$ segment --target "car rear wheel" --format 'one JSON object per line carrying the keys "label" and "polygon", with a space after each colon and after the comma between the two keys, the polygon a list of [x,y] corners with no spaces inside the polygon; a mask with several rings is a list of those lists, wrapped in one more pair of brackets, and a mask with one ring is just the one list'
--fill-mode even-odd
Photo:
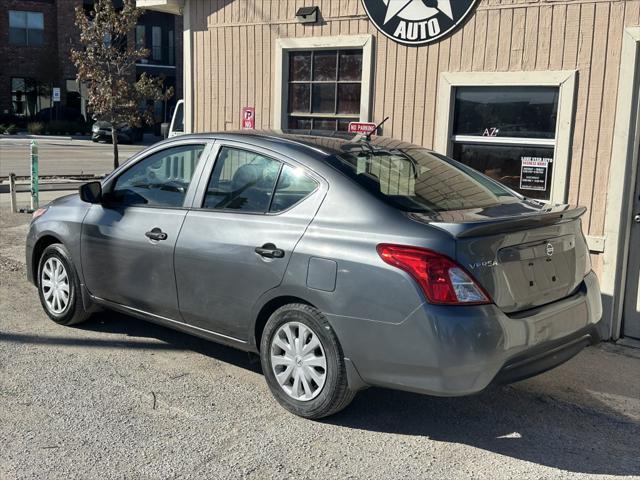
{"label": "car rear wheel", "polygon": [[347,377],[343,353],[335,333],[323,315],[313,307],[303,304],[289,304],[280,308],[273,313],[267,322],[262,336],[260,349],[262,368],[269,387],[278,402],[288,411],[305,418],[317,419],[334,414],[346,407],[355,396],[355,392],[348,388]]}
{"label": "car rear wheel", "polygon": [[84,309],[80,293],[80,282],[67,249],[61,244],[52,244],[45,249],[39,261],[38,276],[38,290],[41,303],[48,316],[56,323],[67,326],[77,324],[87,319],[89,315]]}

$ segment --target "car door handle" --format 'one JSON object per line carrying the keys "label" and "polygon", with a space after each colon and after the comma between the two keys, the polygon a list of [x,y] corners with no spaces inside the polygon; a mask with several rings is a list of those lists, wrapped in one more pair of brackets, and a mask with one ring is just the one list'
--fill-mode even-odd
{"label": "car door handle", "polygon": [[272,243],[266,243],[261,247],[256,247],[255,252],[263,257],[268,258],[283,258],[285,254],[283,250],[278,248]]}
{"label": "car door handle", "polygon": [[159,228],[157,227],[156,227],[151,230],[146,232],[145,236],[152,240],[159,241],[168,239],[168,235]]}

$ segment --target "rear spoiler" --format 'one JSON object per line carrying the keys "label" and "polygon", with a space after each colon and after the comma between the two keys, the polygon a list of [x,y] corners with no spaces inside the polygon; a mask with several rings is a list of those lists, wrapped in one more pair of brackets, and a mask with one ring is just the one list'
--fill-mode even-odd
{"label": "rear spoiler", "polygon": [[445,231],[457,238],[464,238],[491,235],[536,228],[551,225],[569,222],[580,218],[586,211],[586,207],[568,207],[567,205],[565,210],[560,210],[544,211],[535,213],[509,217],[500,217],[487,220],[460,222],[453,223],[433,221],[429,222],[430,225]]}

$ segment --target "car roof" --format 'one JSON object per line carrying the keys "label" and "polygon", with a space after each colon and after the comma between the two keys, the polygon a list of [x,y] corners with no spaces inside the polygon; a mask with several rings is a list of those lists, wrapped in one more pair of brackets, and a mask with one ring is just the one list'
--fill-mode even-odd
{"label": "car roof", "polygon": [[280,143],[290,148],[304,151],[308,153],[314,152],[323,156],[342,154],[356,149],[360,152],[364,143],[373,149],[387,150],[392,149],[400,149],[425,148],[413,144],[385,137],[372,136],[368,140],[365,136],[339,132],[332,133],[317,131],[295,131],[239,130],[234,131],[203,133],[184,135],[173,137],[174,140],[179,138],[210,139],[249,141],[257,145],[267,146],[276,143]]}

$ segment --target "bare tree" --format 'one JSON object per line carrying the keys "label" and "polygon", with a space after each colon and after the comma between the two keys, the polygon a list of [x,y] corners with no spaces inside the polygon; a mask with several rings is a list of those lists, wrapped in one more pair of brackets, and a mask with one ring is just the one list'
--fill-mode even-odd
{"label": "bare tree", "polygon": [[135,80],[135,63],[149,55],[148,49],[140,48],[132,41],[127,41],[127,37],[131,35],[143,10],[136,7],[134,0],[124,0],[122,8],[115,9],[112,0],[96,0],[89,14],[80,6],[75,9],[76,18],[75,22],[80,32],[80,48],[71,50],[72,59],[77,69],[77,78],[86,85],[88,93],[87,100],[90,109],[95,119],[110,122],[112,129],[114,168],[118,167],[118,148],[117,127],[125,123],[137,127],[143,122],[151,124],[153,120],[152,111],[148,108],[141,109],[141,105],[146,105],[148,101],[163,101],[173,96],[173,87],[163,91],[161,78],[142,73],[139,79]]}

